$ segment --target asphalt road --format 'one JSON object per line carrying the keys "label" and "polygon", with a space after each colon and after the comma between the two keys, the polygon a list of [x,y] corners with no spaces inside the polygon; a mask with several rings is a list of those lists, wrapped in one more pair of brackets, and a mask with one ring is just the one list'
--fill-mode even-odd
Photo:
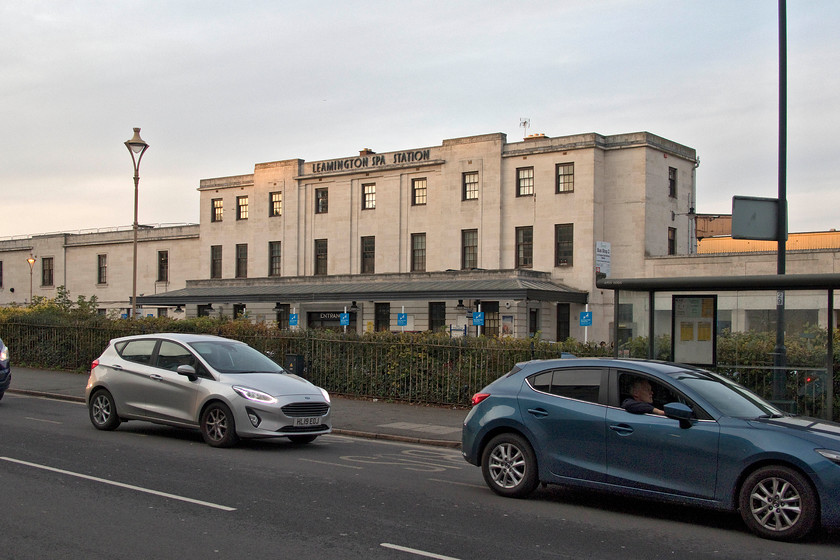
{"label": "asphalt road", "polygon": [[551,487],[539,490],[528,500],[512,500],[495,496],[484,486],[479,469],[465,463],[458,450],[331,435],[303,447],[283,441],[245,442],[235,449],[213,449],[203,444],[199,433],[132,422],[111,433],[93,430],[83,404],[7,394],[0,404],[0,559],[132,559],[171,558],[418,559],[422,558],[493,559],[584,558],[608,559],[703,558],[840,558],[840,534],[823,532],[805,543],[793,544],[765,541],[746,532],[737,516]]}

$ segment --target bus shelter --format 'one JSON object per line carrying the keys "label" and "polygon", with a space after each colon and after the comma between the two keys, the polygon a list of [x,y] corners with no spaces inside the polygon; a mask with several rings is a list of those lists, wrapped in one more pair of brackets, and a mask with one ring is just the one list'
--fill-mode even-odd
{"label": "bus shelter", "polygon": [[[614,291],[614,312],[611,330],[615,356],[679,361],[704,367],[733,379],[790,412],[836,420],[834,414],[840,407],[836,401],[834,343],[836,315],[833,291],[840,288],[840,274],[806,274],[802,275],[767,275],[657,278],[599,278],[596,283],[598,288]],[[780,317],[783,330],[778,328]]]}

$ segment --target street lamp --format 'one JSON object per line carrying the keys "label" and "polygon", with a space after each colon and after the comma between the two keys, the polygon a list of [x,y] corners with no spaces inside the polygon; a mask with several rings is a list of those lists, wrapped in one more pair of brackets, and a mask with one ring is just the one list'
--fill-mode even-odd
{"label": "street lamp", "polygon": [[143,155],[149,146],[147,143],[140,138],[140,128],[135,126],[133,137],[124,143],[131,154],[134,167],[134,211],[133,234],[133,277],[131,307],[130,318],[134,319],[136,315],[137,270],[138,216],[139,166]]}
{"label": "street lamp", "polygon": [[33,270],[36,259],[32,254],[27,260],[30,267],[30,296],[29,300],[31,306],[32,305],[33,291]]}

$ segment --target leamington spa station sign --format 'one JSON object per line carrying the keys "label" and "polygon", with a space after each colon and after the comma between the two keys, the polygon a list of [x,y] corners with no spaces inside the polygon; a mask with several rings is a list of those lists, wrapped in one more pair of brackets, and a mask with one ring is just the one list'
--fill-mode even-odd
{"label": "leamington spa station sign", "polygon": [[426,161],[430,159],[430,149],[418,150],[399,152],[388,154],[375,154],[344,159],[331,160],[312,163],[312,173],[323,173],[339,171],[362,169],[366,168]]}

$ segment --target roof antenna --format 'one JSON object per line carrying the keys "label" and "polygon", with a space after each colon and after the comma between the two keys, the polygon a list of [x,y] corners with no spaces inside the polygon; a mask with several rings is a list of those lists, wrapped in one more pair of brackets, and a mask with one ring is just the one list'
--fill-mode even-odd
{"label": "roof antenna", "polygon": [[530,118],[520,118],[520,125],[518,125],[524,129],[523,140],[528,134],[528,129],[530,126]]}

